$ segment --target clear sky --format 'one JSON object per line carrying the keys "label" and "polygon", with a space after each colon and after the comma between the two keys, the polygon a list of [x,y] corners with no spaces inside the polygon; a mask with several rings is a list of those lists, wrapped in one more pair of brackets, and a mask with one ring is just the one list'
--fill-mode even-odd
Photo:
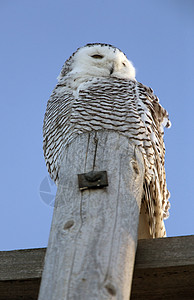
{"label": "clear sky", "polygon": [[[43,247],[47,245],[53,210],[52,203],[52,195],[56,190],[53,185],[49,183],[42,151],[42,124],[47,101],[56,83],[56,79],[65,60],[79,47],[91,42],[103,42],[112,44],[120,48],[135,65],[137,73],[137,80],[153,88],[161,103],[169,113],[172,124],[171,129],[165,129],[167,185],[171,193],[171,205],[170,216],[166,223],[168,236],[186,235],[194,234],[194,122],[193,114],[194,106],[194,6],[193,0],[95,0],[76,0],[0,0],[0,52],[0,90],[1,116],[0,120],[1,142],[1,170],[0,174],[1,196],[0,225],[0,250],[7,250],[25,248]],[[49,194],[49,184],[51,189]]]}

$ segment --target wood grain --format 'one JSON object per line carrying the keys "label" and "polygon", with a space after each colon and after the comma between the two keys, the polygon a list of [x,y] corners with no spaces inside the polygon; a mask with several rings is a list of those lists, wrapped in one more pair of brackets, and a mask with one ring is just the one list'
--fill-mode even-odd
{"label": "wood grain", "polygon": [[[180,300],[189,299],[193,300],[194,290],[194,236],[183,236],[181,237],[174,237],[150,240],[142,240],[138,241],[137,251],[133,279],[131,300],[146,299],[152,300],[155,299],[175,299]],[[0,300],[17,300],[21,299],[26,300],[37,300],[41,275],[46,248],[32,249],[12,251],[4,251],[0,252]]]}
{"label": "wood grain", "polygon": [[[144,167],[142,154],[134,145],[129,143],[129,139],[115,132],[102,131],[89,134],[82,134],[75,139],[64,152],[60,173],[60,180],[57,193],[53,219],[40,292],[39,300],[48,299],[67,299],[89,299],[111,299],[115,297],[119,300],[129,300],[134,265],[138,231],[139,213],[143,189]],[[91,189],[80,191],[78,187],[78,181],[77,174],[93,171],[107,171],[109,187],[101,189]]]}

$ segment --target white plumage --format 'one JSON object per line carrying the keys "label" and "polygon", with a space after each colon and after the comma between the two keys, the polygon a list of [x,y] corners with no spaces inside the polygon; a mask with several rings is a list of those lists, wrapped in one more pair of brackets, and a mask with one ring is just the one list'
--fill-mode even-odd
{"label": "white plumage", "polygon": [[80,48],[66,61],[58,78],[59,81],[52,94],[48,102],[44,120],[43,132],[44,138],[43,145],[45,158],[47,167],[52,179],[57,183],[60,165],[60,158],[63,147],[65,147],[78,135],[87,132],[105,130],[114,130],[125,136],[140,149],[143,155],[145,166],[144,193],[142,200],[145,211],[148,215],[150,232],[152,237],[165,236],[165,229],[163,226],[163,218],[168,217],[169,201],[168,202],[169,194],[166,185],[164,162],[165,149],[163,139],[163,126],[170,127],[170,122],[166,111],[159,103],[159,99],[153,94],[153,90],[136,81],[135,76],[135,69],[123,52],[113,46],[105,44],[89,44],[84,47]]}

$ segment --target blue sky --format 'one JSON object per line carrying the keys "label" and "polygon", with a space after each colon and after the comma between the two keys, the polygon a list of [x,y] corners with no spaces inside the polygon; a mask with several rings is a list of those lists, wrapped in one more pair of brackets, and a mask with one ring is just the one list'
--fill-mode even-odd
{"label": "blue sky", "polygon": [[[56,79],[65,60],[79,47],[89,42],[103,42],[112,44],[123,50],[136,67],[137,75],[137,80],[153,88],[163,106],[168,110],[172,124],[172,128],[165,131],[167,183],[171,194],[171,205],[170,216],[166,223],[168,236],[186,235],[194,234],[194,198],[193,194],[194,180],[194,121],[193,117],[194,103],[194,78],[193,74],[194,66],[194,4],[192,0],[181,1],[177,0],[116,0],[81,1],[49,0],[0,0],[0,26],[1,40],[0,73],[1,116],[0,120],[1,136],[1,170],[0,174],[1,196],[0,227],[0,250],[6,250],[26,248],[43,247],[47,245],[53,210],[52,206],[44,202],[51,202],[50,197],[56,190],[50,183],[51,195],[45,196],[49,184],[42,149],[42,125],[47,101],[56,83]],[[44,193],[39,194],[40,188]]]}

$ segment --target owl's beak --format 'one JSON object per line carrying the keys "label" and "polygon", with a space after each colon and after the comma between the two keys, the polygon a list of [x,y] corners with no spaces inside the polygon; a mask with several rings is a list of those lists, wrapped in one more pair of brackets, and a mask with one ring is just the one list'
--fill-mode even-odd
{"label": "owl's beak", "polygon": [[110,74],[111,76],[114,71],[114,64],[112,64],[112,66],[110,70]]}

